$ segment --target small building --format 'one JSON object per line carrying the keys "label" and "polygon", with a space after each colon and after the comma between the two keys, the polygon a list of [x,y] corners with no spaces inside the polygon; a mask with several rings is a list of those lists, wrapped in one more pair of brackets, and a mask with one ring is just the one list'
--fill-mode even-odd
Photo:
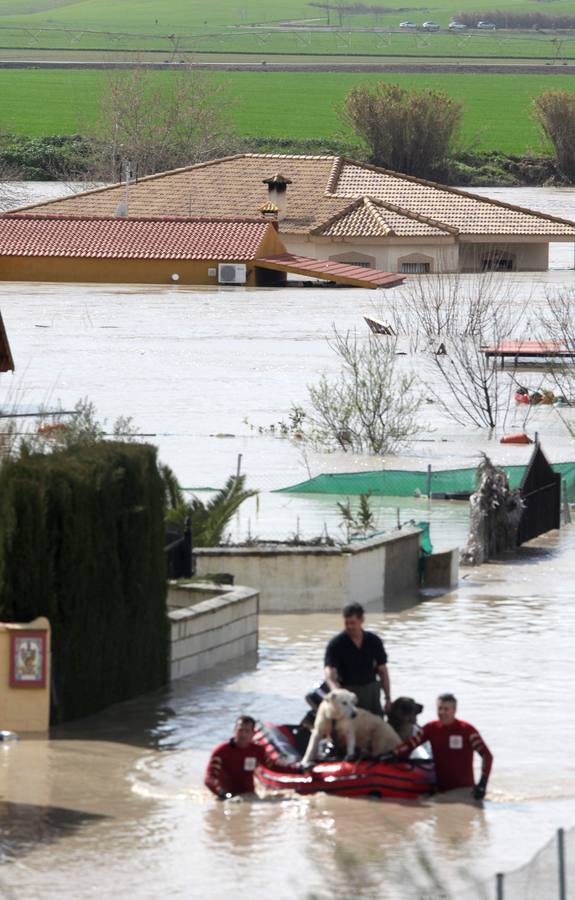
{"label": "small building", "polygon": [[270,205],[265,205],[260,218],[121,217],[74,215],[15,215],[0,217],[0,280],[20,281],[107,283],[136,283],[198,285],[238,285],[253,286],[282,284],[290,272],[339,284],[368,288],[391,287],[401,283],[404,277],[378,270],[287,253],[277,229],[277,222],[269,219]]}
{"label": "small building", "polygon": [[0,373],[4,372],[13,371],[15,368],[6,330],[0,312]]}
{"label": "small building", "polygon": [[[266,201],[279,209],[279,232],[288,253],[399,273],[503,271],[542,271],[548,268],[549,242],[575,242],[574,222],[339,156],[304,156],[249,153],[216,160],[146,177],[129,185],[129,214],[136,217],[209,216],[255,216]],[[16,210],[18,215],[113,216],[123,205],[127,186],[118,184]]]}

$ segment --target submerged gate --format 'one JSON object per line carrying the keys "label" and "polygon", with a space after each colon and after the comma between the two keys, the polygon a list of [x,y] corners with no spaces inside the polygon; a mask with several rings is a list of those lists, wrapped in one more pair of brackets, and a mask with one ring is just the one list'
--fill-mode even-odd
{"label": "submerged gate", "polygon": [[561,518],[561,475],[553,470],[541,449],[537,443],[520,485],[520,491],[524,506],[518,529],[517,540],[518,545],[551,530],[560,528]]}

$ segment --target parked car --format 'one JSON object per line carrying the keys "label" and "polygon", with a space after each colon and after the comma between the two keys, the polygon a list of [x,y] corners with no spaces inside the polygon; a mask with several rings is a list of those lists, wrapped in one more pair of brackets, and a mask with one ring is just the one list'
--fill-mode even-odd
{"label": "parked car", "polygon": [[424,22],[422,26],[423,30],[430,31],[439,31],[441,26],[439,24],[429,21],[428,22]]}
{"label": "parked car", "polygon": [[491,30],[496,30],[496,25],[493,23],[485,21],[479,21],[476,26],[478,29]]}
{"label": "parked car", "polygon": [[457,21],[453,21],[449,23],[448,28],[449,30],[453,30],[455,31],[460,30],[464,30],[468,27],[465,24]]}
{"label": "parked car", "polygon": [[400,23],[399,28],[405,30],[417,30],[418,26],[414,23],[412,22],[406,21]]}

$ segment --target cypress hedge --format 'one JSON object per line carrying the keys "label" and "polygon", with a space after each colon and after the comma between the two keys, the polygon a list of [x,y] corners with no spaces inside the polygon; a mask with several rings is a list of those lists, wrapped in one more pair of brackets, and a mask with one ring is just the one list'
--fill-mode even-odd
{"label": "cypress hedge", "polygon": [[23,454],[19,459],[6,462],[0,470],[0,619],[26,622],[40,615],[48,616],[52,628],[53,700],[52,722],[64,721],[92,713],[108,705],[159,687],[166,681],[168,668],[168,631],[163,521],[164,511],[163,489],[153,446],[108,442],[98,442],[41,455]]}

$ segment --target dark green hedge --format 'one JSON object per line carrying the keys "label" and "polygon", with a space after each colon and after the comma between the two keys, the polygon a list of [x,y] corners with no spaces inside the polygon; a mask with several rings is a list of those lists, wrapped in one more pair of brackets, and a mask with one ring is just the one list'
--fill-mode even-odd
{"label": "dark green hedge", "polygon": [[168,658],[168,627],[165,598],[166,584],[163,545],[163,493],[154,448],[145,445],[102,442],[42,456],[30,455],[5,464],[0,471],[0,619],[24,622],[45,614],[52,624],[54,701],[53,721],[63,721],[88,714],[116,702],[156,688],[166,682]]}

